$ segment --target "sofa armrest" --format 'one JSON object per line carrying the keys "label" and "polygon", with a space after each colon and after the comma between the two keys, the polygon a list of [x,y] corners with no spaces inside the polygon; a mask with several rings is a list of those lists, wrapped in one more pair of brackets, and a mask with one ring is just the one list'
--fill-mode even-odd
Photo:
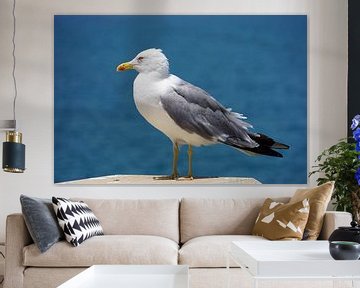
{"label": "sofa armrest", "polygon": [[319,239],[323,240],[327,240],[330,236],[332,232],[336,229],[341,226],[349,226],[351,221],[352,221],[352,216],[351,214],[347,212],[337,211],[326,211],[324,218],[324,220],[322,230],[320,234]]}
{"label": "sofa armrest", "polygon": [[6,256],[5,267],[5,275],[4,288],[23,288],[23,273],[25,269],[23,265],[23,248],[33,242],[25,224],[22,214],[18,213],[9,215],[6,220],[6,235],[5,252]]}

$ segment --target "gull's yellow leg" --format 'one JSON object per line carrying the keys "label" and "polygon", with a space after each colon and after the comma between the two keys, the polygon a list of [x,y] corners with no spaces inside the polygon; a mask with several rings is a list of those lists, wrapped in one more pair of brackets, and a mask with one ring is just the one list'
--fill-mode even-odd
{"label": "gull's yellow leg", "polygon": [[179,178],[177,167],[178,162],[179,150],[178,144],[176,142],[174,143],[173,144],[173,160],[172,169],[172,173],[170,176],[166,176],[154,177],[155,180],[175,180]]}
{"label": "gull's yellow leg", "polygon": [[189,144],[188,147],[188,174],[186,178],[188,178],[192,180],[193,179],[192,162],[192,157],[193,153],[192,149],[192,145]]}
{"label": "gull's yellow leg", "polygon": [[179,148],[177,143],[175,142],[173,145],[173,160],[172,175],[172,179],[177,179],[179,176],[177,168],[179,153]]}

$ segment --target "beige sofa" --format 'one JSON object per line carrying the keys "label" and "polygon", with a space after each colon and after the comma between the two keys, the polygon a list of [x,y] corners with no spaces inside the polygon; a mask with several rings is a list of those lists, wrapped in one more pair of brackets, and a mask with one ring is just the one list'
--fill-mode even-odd
{"label": "beige sofa", "polygon": [[[190,288],[224,288],[227,280],[226,265],[226,259],[227,251],[231,241],[237,240],[268,241],[261,237],[250,235],[256,218],[264,199],[202,199],[186,198],[181,200],[176,199],[142,200],[118,200],[80,199],[88,204],[100,221],[106,235],[91,238],[76,248],[64,241],[59,242],[42,255],[32,241],[21,214],[13,214],[8,216],[6,230],[6,243],[5,288],[48,288],[55,287],[92,265],[97,264],[168,264],[175,265],[179,264],[190,265]],[[343,212],[326,212],[321,238],[326,239],[337,226],[348,225],[351,218],[350,214]],[[243,279],[243,272],[231,262],[231,284],[239,284]],[[289,199],[276,199],[284,202]]]}

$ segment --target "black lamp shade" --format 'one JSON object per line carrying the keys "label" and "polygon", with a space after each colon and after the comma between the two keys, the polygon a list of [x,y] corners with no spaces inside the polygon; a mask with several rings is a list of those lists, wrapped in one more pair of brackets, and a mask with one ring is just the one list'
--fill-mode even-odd
{"label": "black lamp shade", "polygon": [[[10,141],[3,142],[3,163],[2,168],[3,166],[4,171],[9,172],[16,173],[20,173],[24,172],[25,168],[25,145],[21,143],[21,139],[20,137],[20,141],[16,142]],[[9,140],[13,140],[13,139],[10,135],[10,139],[6,139]]]}

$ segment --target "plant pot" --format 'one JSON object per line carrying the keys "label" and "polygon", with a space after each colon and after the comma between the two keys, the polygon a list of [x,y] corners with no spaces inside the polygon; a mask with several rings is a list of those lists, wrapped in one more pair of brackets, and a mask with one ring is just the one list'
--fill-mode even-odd
{"label": "plant pot", "polygon": [[360,244],[356,242],[338,241],[332,241],[329,246],[329,250],[332,257],[336,260],[358,260],[360,256]]}

